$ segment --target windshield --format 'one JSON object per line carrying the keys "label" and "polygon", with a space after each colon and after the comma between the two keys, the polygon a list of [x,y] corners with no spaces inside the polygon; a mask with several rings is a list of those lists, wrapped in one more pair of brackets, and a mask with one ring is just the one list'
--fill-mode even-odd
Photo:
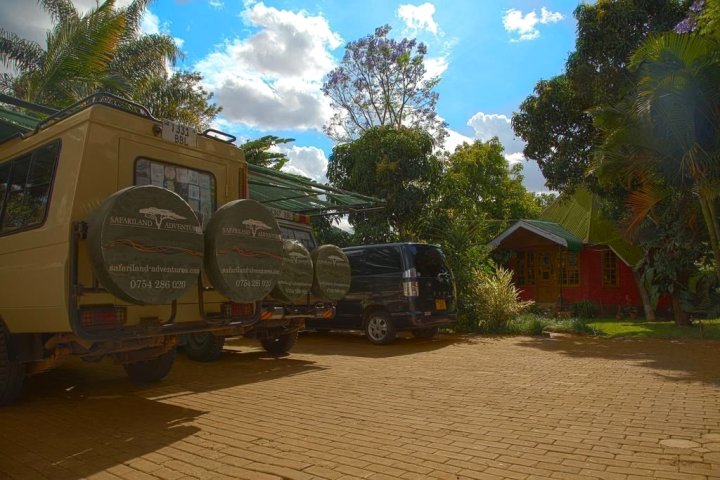
{"label": "windshield", "polygon": [[430,245],[412,245],[409,250],[411,261],[415,268],[418,277],[435,277],[441,274],[448,274],[449,270],[446,264],[444,256],[442,252],[438,247]]}

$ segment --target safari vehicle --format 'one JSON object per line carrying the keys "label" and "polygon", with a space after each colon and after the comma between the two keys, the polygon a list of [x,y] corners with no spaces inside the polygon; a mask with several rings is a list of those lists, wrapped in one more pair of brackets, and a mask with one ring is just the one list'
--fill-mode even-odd
{"label": "safari vehicle", "polygon": [[393,243],[348,247],[343,250],[349,259],[351,268],[351,290],[337,305],[337,316],[330,322],[307,321],[307,328],[317,330],[341,329],[362,330],[371,342],[377,344],[389,344],[395,340],[397,332],[409,331],[417,338],[431,338],[437,335],[440,327],[453,325],[456,321],[456,290],[451,272],[446,263],[443,253],[439,246],[417,243]]}
{"label": "safari vehicle", "polygon": [[[342,250],[332,245],[318,245],[313,235],[310,223],[311,215],[324,215],[377,208],[379,201],[374,198],[340,190],[300,177],[249,164],[248,181],[250,198],[258,201],[267,206],[278,223],[286,252],[284,270],[276,287],[262,302],[262,311],[271,318],[290,326],[278,335],[259,337],[264,350],[274,355],[281,355],[289,352],[296,342],[299,333],[306,321],[311,320],[322,323],[332,320],[335,315],[335,304],[348,292],[350,285],[350,275],[349,264]],[[179,341],[189,358],[199,361],[213,361],[220,358],[226,338],[240,336],[242,332],[227,329],[221,332],[206,332],[183,335]]]}
{"label": "safari vehicle", "polygon": [[41,122],[8,109],[0,110],[0,405],[11,403],[19,397],[25,376],[51,369],[72,354],[93,362],[109,356],[123,366],[132,381],[149,383],[166,377],[174,360],[178,335],[242,333],[268,342],[298,329],[302,322],[287,318],[275,319],[273,307],[262,302],[281,280],[284,246],[277,221],[268,209],[247,197],[247,166],[241,150],[231,144],[235,137],[211,129],[199,134],[186,127],[154,118],[144,107],[111,95],[98,93],[62,111],[52,113]]}

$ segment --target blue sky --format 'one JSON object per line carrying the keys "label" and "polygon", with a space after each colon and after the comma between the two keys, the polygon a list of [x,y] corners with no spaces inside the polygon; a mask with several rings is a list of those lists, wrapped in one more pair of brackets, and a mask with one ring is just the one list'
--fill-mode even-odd
{"label": "blue sky", "polygon": [[[270,134],[297,139],[283,149],[291,159],[285,169],[321,180],[333,145],[320,129],[332,113],[320,90],[324,75],[342,58],[345,44],[373,32],[379,25],[390,24],[393,37],[414,37],[428,45],[427,68],[440,76],[438,114],[448,122],[451,134],[446,145],[451,151],[459,142],[500,136],[510,162],[523,162],[526,186],[532,191],[545,191],[544,182],[536,165],[521,158],[522,142],[514,137],[508,120],[538,81],[561,73],[568,54],[574,47],[576,23],[572,14],[578,0],[436,0],[424,1],[342,0],[155,0],[143,21],[143,31],[172,34],[186,54],[179,67],[201,71],[208,89],[215,93],[215,99],[224,109],[216,125],[244,139]],[[0,6],[0,27],[39,41],[50,22],[33,0],[12,0]],[[75,0],[80,9],[94,5],[94,0]]]}

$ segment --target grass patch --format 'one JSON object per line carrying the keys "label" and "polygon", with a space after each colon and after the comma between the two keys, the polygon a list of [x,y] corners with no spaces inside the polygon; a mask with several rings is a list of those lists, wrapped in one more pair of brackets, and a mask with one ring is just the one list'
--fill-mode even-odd
{"label": "grass patch", "polygon": [[601,320],[588,322],[587,326],[601,335],[613,338],[648,338],[671,339],[709,339],[720,340],[720,318],[716,319],[696,320],[694,326],[684,327],[677,326],[671,321],[657,322],[635,321]]}

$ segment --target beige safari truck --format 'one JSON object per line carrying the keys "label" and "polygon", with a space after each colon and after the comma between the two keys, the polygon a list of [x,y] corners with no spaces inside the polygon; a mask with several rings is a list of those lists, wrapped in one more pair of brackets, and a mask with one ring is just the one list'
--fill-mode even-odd
{"label": "beige safari truck", "polygon": [[262,317],[274,322],[275,327],[267,328],[265,319],[258,323],[256,329],[247,332],[227,330],[220,332],[201,332],[180,336],[180,342],[189,358],[199,361],[213,361],[220,358],[226,337],[255,336],[268,353],[278,356],[288,353],[296,343],[299,331],[303,329],[306,321],[310,320],[322,323],[333,319],[335,315],[335,305],[350,289],[350,267],[346,256],[341,249],[333,245],[318,245],[311,228],[311,217],[317,215],[334,215],[380,208],[381,202],[375,198],[341,190],[301,177],[253,165],[248,165],[248,196],[267,207],[277,222],[283,242],[284,252],[280,278],[270,294],[261,303]]}
{"label": "beige safari truck", "polygon": [[[273,214],[259,202],[248,199],[247,165],[241,150],[232,144],[234,137],[211,129],[200,134],[187,127],[154,118],[144,107],[108,94],[96,94],[60,112],[46,111],[42,122],[18,112],[16,106],[37,110],[43,108],[16,101],[12,107],[0,108],[0,406],[18,399],[26,376],[49,370],[73,354],[91,362],[109,357],[122,366],[134,382],[153,382],[165,377],[173,364],[179,336],[210,333],[216,336],[246,334],[269,342],[293,330],[287,318],[277,319],[272,303],[266,301],[283,275],[284,242]],[[0,95],[1,103],[13,104],[12,99]]]}

